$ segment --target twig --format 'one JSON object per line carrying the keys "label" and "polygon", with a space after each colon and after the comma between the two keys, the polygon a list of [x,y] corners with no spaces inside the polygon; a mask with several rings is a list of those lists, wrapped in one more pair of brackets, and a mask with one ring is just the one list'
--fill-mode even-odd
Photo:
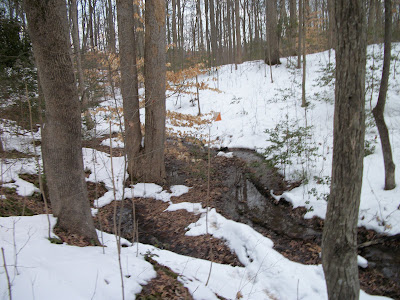
{"label": "twig", "polygon": [[9,300],[12,300],[12,296],[11,285],[9,275],[8,273],[6,261],[4,252],[4,248],[3,247],[1,248],[3,261],[3,266],[5,270],[7,280],[9,295]]}
{"label": "twig", "polygon": [[99,276],[98,271],[97,269],[97,271],[96,278],[94,290],[92,295],[91,300],[93,300],[95,296],[97,288],[98,278],[98,274]]}

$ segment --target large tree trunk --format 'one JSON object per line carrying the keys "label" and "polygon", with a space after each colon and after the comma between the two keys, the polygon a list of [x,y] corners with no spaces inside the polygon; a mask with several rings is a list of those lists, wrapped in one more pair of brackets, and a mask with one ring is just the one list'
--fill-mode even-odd
{"label": "large tree trunk", "polygon": [[384,119],[384,114],[390,69],[391,51],[392,22],[392,5],[391,0],[385,0],[385,27],[384,50],[384,61],[379,95],[377,105],[373,110],[373,114],[377,125],[380,137],[383,155],[385,171],[385,190],[391,190],[395,188],[395,165],[393,161],[390,141],[389,136],[389,132]]}
{"label": "large tree trunk", "polygon": [[365,104],[364,100],[365,84],[366,43],[364,0],[343,1],[335,1],[336,56],[336,74],[333,157],[331,188],[324,227],[322,245],[322,260],[327,286],[329,299],[358,299],[360,290],[358,274],[357,255],[357,227],[363,170],[365,121]]}
{"label": "large tree trunk", "polygon": [[144,174],[143,181],[148,182],[163,183],[166,175],[165,170],[164,154],[165,132],[166,102],[165,92],[166,88],[166,73],[165,60],[166,62],[165,47],[166,36],[165,29],[165,0],[146,0],[146,6],[145,23],[146,27],[145,36],[145,95],[146,99],[145,120],[145,166],[143,169]]}
{"label": "large tree trunk", "polygon": [[269,65],[273,65],[280,64],[280,56],[279,49],[278,32],[277,27],[278,23],[277,16],[277,5],[276,0],[267,0],[267,8],[266,6],[267,12],[267,45],[266,52],[265,63]]}
{"label": "large tree trunk", "polygon": [[82,236],[98,245],[98,240],[91,215],[84,174],[81,140],[81,121],[80,108],[72,63],[69,51],[69,41],[66,27],[67,15],[65,1],[61,0],[38,1],[32,0],[24,0],[30,36],[33,46],[35,58],[46,104],[46,120],[45,129],[46,151],[43,155],[47,155],[46,166],[46,175],[53,212],[58,218],[57,224],[60,228]]}
{"label": "large tree trunk", "polygon": [[140,123],[138,84],[138,79],[136,61],[136,47],[135,32],[133,14],[133,2],[130,0],[117,0],[117,15],[119,42],[119,48],[121,72],[121,92],[123,101],[125,132],[125,148],[128,160],[128,172],[132,179],[141,179],[141,174],[140,159],[141,143],[142,137]]}

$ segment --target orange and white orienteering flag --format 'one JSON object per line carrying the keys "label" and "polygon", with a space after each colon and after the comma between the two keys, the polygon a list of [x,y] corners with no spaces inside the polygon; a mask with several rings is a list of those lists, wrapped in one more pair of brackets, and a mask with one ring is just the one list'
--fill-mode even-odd
{"label": "orange and white orienteering flag", "polygon": [[223,120],[221,118],[221,113],[219,112],[214,112],[213,115],[213,121],[219,121]]}

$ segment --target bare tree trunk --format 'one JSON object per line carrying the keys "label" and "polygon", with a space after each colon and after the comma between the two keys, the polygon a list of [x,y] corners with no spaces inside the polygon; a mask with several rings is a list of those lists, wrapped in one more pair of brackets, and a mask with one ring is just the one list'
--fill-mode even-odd
{"label": "bare tree trunk", "polygon": [[241,64],[242,62],[242,54],[241,43],[240,24],[239,5],[239,0],[235,0],[235,15],[236,39],[236,61],[235,59],[236,68],[237,70],[237,64]]}
{"label": "bare tree trunk", "polygon": [[2,132],[0,129],[0,154],[4,153],[4,149],[2,140],[1,136]]}
{"label": "bare tree trunk", "polygon": [[227,3],[227,23],[228,47],[228,63],[232,63],[233,61],[233,52],[232,43],[231,18],[231,12],[232,0],[228,0]]}
{"label": "bare tree trunk", "polygon": [[267,41],[268,45],[266,50],[267,54],[265,58],[265,63],[269,65],[273,65],[280,64],[279,41],[278,43],[277,18],[277,5],[276,0],[267,0],[266,6],[267,12]]}
{"label": "bare tree trunk", "polygon": [[166,76],[165,57],[165,0],[146,0],[146,6],[145,23],[146,27],[145,36],[145,93],[146,101],[145,124],[145,167],[143,168],[144,176],[143,180],[147,182],[163,183],[166,175],[165,171],[164,154],[165,132],[166,103],[165,92],[166,88],[165,83]]}
{"label": "bare tree trunk", "polygon": [[298,54],[297,68],[300,69],[301,65],[301,57],[302,49],[301,45],[303,40],[302,37],[303,28],[302,30],[303,20],[303,0],[299,0],[299,15],[298,34],[298,45],[297,56]]}
{"label": "bare tree trunk", "polygon": [[334,25],[335,19],[335,9],[334,0],[327,0],[328,2],[328,17],[329,23],[328,21],[329,27],[328,39],[329,45],[329,49],[334,49],[334,45],[336,44],[335,37],[335,23]]}
{"label": "bare tree trunk", "polygon": [[72,63],[69,51],[69,40],[65,26],[67,18],[65,0],[50,0],[46,1],[24,0],[25,10],[27,15],[29,31],[33,46],[38,72],[46,103],[46,114],[45,135],[47,151],[43,154],[47,155],[46,174],[53,214],[58,217],[57,224],[60,228],[82,236],[96,244],[99,243],[91,215],[84,174],[81,140],[81,123],[80,108]]}
{"label": "bare tree trunk", "polygon": [[114,17],[112,2],[111,0],[108,0],[107,13],[108,34],[108,50],[112,53],[116,53],[116,40],[115,31],[114,20],[113,15]]}
{"label": "bare tree trunk", "polygon": [[83,71],[82,66],[82,61],[80,45],[79,32],[78,24],[77,7],[76,0],[70,0],[70,7],[72,23],[72,37],[74,49],[74,52],[76,60],[78,77],[78,83],[79,95],[81,99],[81,102],[83,110],[88,107],[88,100],[87,96],[85,92],[85,84]]}
{"label": "bare tree trunk", "polygon": [[181,5],[181,1],[180,0],[175,0],[177,1],[177,5],[178,25],[178,51],[180,59],[179,60],[180,69],[183,69],[184,59],[184,40],[183,31],[184,21],[183,23],[184,6],[182,9]]}
{"label": "bare tree trunk", "polygon": [[94,36],[93,23],[94,15],[94,11],[92,3],[93,0],[89,0],[89,18],[88,31],[90,39],[91,52],[92,51],[94,51],[95,47]]}
{"label": "bare tree trunk", "polygon": [[336,74],[333,157],[331,188],[324,227],[322,243],[322,262],[326,280],[329,299],[358,299],[360,290],[358,274],[357,253],[357,227],[363,171],[365,120],[365,75],[366,53],[365,11],[364,0],[355,0],[351,1],[335,1],[336,53]]}
{"label": "bare tree trunk", "polygon": [[121,75],[121,92],[123,101],[125,132],[125,149],[128,160],[128,172],[132,179],[136,179],[141,178],[140,154],[141,150],[141,143],[142,137],[140,123],[139,103],[138,84],[138,78],[136,62],[136,44],[133,15],[133,2],[130,0],[117,0],[117,14],[120,55]]}
{"label": "bare tree trunk", "polygon": [[172,33],[171,29],[172,25],[170,25],[170,16],[169,5],[171,1],[172,0],[166,0],[166,23],[167,29],[166,27],[167,41],[168,48],[167,53],[167,63],[169,62],[171,66],[173,57],[172,58],[173,52],[173,47],[171,51],[170,48],[170,47],[172,40]]}
{"label": "bare tree trunk", "polygon": [[218,48],[217,41],[216,22],[215,15],[214,0],[208,0],[209,4],[210,21],[211,33],[211,48],[212,54],[211,52],[212,60],[212,66],[216,66],[218,65],[217,56]]}
{"label": "bare tree trunk", "polygon": [[205,0],[205,11],[206,29],[206,34],[207,52],[208,61],[210,68],[212,63],[211,50],[210,40],[209,27],[209,9],[208,0]]}
{"label": "bare tree trunk", "polygon": [[144,41],[143,43],[144,37],[144,30],[143,23],[138,20],[142,17],[141,11],[138,5],[134,3],[134,12],[135,16],[138,15],[134,19],[134,23],[136,31],[136,45],[137,43],[136,53],[138,57],[144,57]]}
{"label": "bare tree trunk", "polygon": [[198,34],[199,44],[198,42],[199,52],[205,51],[204,50],[204,43],[203,30],[203,26],[201,10],[201,5],[200,0],[197,0],[196,6],[196,10],[198,25]]}
{"label": "bare tree trunk", "polygon": [[376,0],[370,0],[368,10],[369,8],[368,15],[368,32],[367,30],[369,41],[375,43],[376,41],[376,31],[375,27],[376,13],[376,7],[375,9],[376,4]]}
{"label": "bare tree trunk", "polygon": [[244,56],[245,58],[248,52],[249,52],[248,47],[248,45],[246,37],[246,11],[245,13],[246,3],[248,3],[248,0],[243,0],[243,3],[241,0],[243,11],[243,15],[242,28],[243,36],[242,34],[243,40],[242,58],[242,61]]}
{"label": "bare tree trunk", "polygon": [[77,67],[78,89],[81,105],[81,110],[84,114],[84,118],[86,125],[88,129],[92,129],[94,125],[94,122],[88,110],[90,104],[89,101],[88,96],[85,89],[85,83],[83,70],[82,65],[82,58],[80,46],[78,20],[77,5],[76,0],[70,0],[70,15],[72,22],[72,31],[71,33],[73,42],[74,50],[74,55],[76,62]]}
{"label": "bare tree trunk", "polygon": [[391,51],[392,22],[392,5],[391,0],[385,0],[385,28],[384,51],[384,61],[379,95],[377,104],[373,110],[373,114],[377,125],[380,137],[383,155],[385,171],[385,190],[391,190],[396,187],[395,178],[395,165],[393,160],[388,128],[385,123],[384,114],[390,69]]}
{"label": "bare tree trunk", "polygon": [[86,8],[86,0],[81,0],[81,15],[82,23],[81,21],[82,31],[82,52],[83,54],[86,52],[87,48],[88,33],[87,28],[87,16],[85,6]]}
{"label": "bare tree trunk", "polygon": [[222,16],[222,6],[221,8],[222,3],[221,1],[217,1],[217,8],[216,13],[217,25],[220,25],[218,26],[217,27],[217,39],[218,43],[217,62],[218,60],[219,64],[223,64],[223,45],[222,40],[223,42],[222,35],[223,37],[222,27],[223,23]]}
{"label": "bare tree trunk", "polygon": [[[235,19],[234,4],[233,0],[231,0],[231,16],[232,34],[232,55],[233,55],[232,59],[232,63],[235,63],[236,61],[236,34]],[[242,25],[244,22],[243,20]],[[240,28],[239,29],[240,31]]]}
{"label": "bare tree trunk", "polygon": [[[252,58],[253,46],[253,29],[252,18],[251,9],[250,9],[248,0],[246,1],[246,5],[245,7],[247,11],[248,21],[248,30],[249,40],[248,47],[247,58],[250,59]],[[245,26],[242,28],[245,29]]]}
{"label": "bare tree trunk", "polygon": [[382,42],[383,34],[383,24],[382,9],[381,0],[376,0],[375,9],[376,7],[376,21],[375,25],[376,37],[376,41],[374,42]]}
{"label": "bare tree trunk", "polygon": [[290,46],[291,50],[290,55],[295,55],[296,53],[295,41],[296,31],[297,16],[296,9],[296,0],[290,0],[289,5],[290,18],[289,29],[290,27],[289,34]]}
{"label": "bare tree trunk", "polygon": [[177,33],[178,33],[177,29],[177,25],[176,20],[177,20],[176,7],[176,0],[172,0],[172,26],[173,46],[173,61],[172,66],[173,70],[177,70],[178,54],[178,42]]}
{"label": "bare tree trunk", "polygon": [[302,71],[302,102],[301,107],[305,107],[307,106],[306,99],[306,53],[306,18],[305,7],[304,2],[302,8],[303,23],[298,26],[302,26],[302,36],[303,40],[302,47],[303,60]]}

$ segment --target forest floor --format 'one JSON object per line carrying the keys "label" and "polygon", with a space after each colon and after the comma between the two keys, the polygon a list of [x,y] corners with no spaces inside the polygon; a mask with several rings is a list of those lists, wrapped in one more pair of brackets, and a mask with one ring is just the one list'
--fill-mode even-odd
{"label": "forest floor", "polygon": [[[272,189],[276,197],[286,190],[295,187],[296,183],[289,185],[278,172],[264,163],[257,163],[234,156],[217,155],[217,151],[210,150],[211,163],[210,178],[208,182],[208,155],[207,148],[198,146],[175,139],[168,139],[166,150],[166,166],[168,177],[164,189],[168,190],[171,185],[185,185],[191,188],[189,192],[179,197],[172,197],[171,202],[176,203],[186,202],[195,203],[201,202],[203,207],[213,207],[224,217],[248,224],[260,233],[274,242],[274,249],[290,260],[304,264],[320,264],[321,239],[323,220],[316,217],[307,220],[303,217],[306,212],[304,207],[293,209],[292,205],[283,199],[279,201],[269,195]],[[166,211],[168,204],[158,200],[146,198],[134,198],[117,203],[113,202],[99,209],[95,218],[96,228],[114,234],[114,209],[117,208],[117,216],[122,218],[121,236],[132,241],[134,229],[133,209],[135,209],[140,242],[180,254],[212,261],[233,266],[242,266],[236,254],[226,245],[225,241],[208,235],[203,235],[194,237],[185,235],[188,226],[198,221],[200,216],[184,210]],[[148,257],[148,261],[153,264],[158,275],[137,295],[138,299],[193,299],[187,289],[179,282],[177,274]],[[369,294],[386,296],[400,300],[400,284],[397,279],[388,277],[378,268],[370,267],[366,268],[359,268],[361,288]],[[36,193],[31,197],[22,197],[11,189],[3,189],[8,199],[15,202],[1,202],[0,209],[2,216],[13,215],[29,215],[45,213],[43,201]],[[248,198],[234,199],[237,195],[247,191],[242,180],[251,182],[273,209],[275,214],[279,211],[279,223],[268,221],[271,217],[255,215],[247,206],[243,207],[240,202],[246,202]],[[377,244],[389,251],[400,251],[400,238],[382,236],[373,231],[359,228],[359,255],[367,247]],[[107,190],[102,183],[95,184],[88,181],[89,198],[93,207],[93,201],[104,194]],[[78,238],[69,236],[60,232],[55,232],[63,241],[69,244],[83,246]],[[109,148],[100,145],[101,139],[85,142],[85,146],[109,152]],[[22,179],[38,185],[37,175],[19,175]],[[121,156],[122,150],[117,148],[112,151],[117,156]],[[303,229],[298,232],[293,232],[293,226]],[[282,226],[289,223],[292,226]],[[19,155],[15,153],[9,155]]]}
{"label": "forest floor", "polygon": [[[329,52],[309,55],[307,59],[307,92],[310,105],[305,112],[299,105],[301,92],[301,72],[292,66],[290,59],[282,59],[282,64],[270,69],[258,61],[242,63],[235,72],[232,65],[223,66],[214,72],[199,76],[199,80],[218,90],[200,90],[201,117],[197,117],[198,109],[193,103],[194,90],[182,95],[169,95],[167,102],[167,132],[175,136],[197,138],[182,140],[170,137],[165,146],[167,181],[162,187],[151,183],[133,186],[124,179],[126,175],[119,124],[108,122],[115,119],[114,105],[123,106],[120,95],[115,99],[106,99],[92,112],[97,125],[95,132],[85,131],[83,149],[89,195],[97,229],[105,232],[114,233],[114,210],[121,223],[121,235],[131,241],[135,230],[134,222],[138,220],[138,247],[122,248],[125,279],[125,290],[141,299],[241,299],[327,299],[326,288],[320,259],[322,230],[329,192],[332,157],[334,96],[332,82],[323,81],[333,76]],[[67,243],[56,248],[46,238],[45,215],[27,218],[0,218],[0,240],[8,261],[16,265],[15,244],[23,248],[18,258],[19,263],[35,267],[25,269],[21,277],[12,269],[14,299],[28,299],[35,294],[37,299],[53,299],[50,286],[64,299],[89,299],[95,295],[87,289],[87,281],[93,282],[93,289],[98,299],[112,299],[120,289],[120,274],[116,264],[117,250],[114,236],[102,232],[107,248],[85,247],[70,247],[65,244],[84,246],[80,238],[56,231],[57,236]],[[364,160],[364,174],[358,223],[358,253],[361,290],[360,299],[372,299],[374,294],[400,299],[400,222],[399,189],[383,191],[383,164],[378,135],[373,122],[369,119],[366,136],[368,155]],[[22,107],[0,109],[3,119],[0,125],[1,137],[7,150],[2,157],[0,216],[30,216],[45,213],[44,204],[38,190],[37,166],[27,116],[21,115]],[[310,126],[311,139],[302,139],[303,153],[296,155],[291,152],[291,164],[273,163],[279,172],[263,159],[273,157],[265,151],[274,144],[272,134],[280,134],[290,129],[298,133],[304,126]],[[400,165],[399,96],[400,68],[396,58],[391,76],[385,117],[390,129],[395,164]],[[377,72],[372,66],[382,66],[383,45],[371,45],[368,49],[367,86],[378,86]],[[367,112],[375,105],[378,89],[368,89]],[[8,299],[6,277],[0,271],[1,299]],[[208,166],[208,148],[203,147],[208,136],[212,142],[210,170]],[[221,122],[209,123],[212,112],[221,112]],[[39,130],[33,134],[39,152],[41,138]],[[113,145],[114,167],[111,166],[109,143]],[[278,147],[278,154],[290,152],[293,148]],[[393,44],[393,51],[400,52],[400,44]],[[115,133],[111,139],[105,137],[110,130]],[[305,160],[305,153],[318,149]],[[211,282],[206,279],[212,266]],[[273,84],[267,75],[273,71]],[[76,274],[76,267],[87,271]],[[55,225],[56,219],[50,215],[50,221]],[[299,140],[284,143],[297,145]],[[114,186],[111,169],[116,177]],[[144,108],[139,112],[144,118]]]}

